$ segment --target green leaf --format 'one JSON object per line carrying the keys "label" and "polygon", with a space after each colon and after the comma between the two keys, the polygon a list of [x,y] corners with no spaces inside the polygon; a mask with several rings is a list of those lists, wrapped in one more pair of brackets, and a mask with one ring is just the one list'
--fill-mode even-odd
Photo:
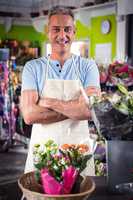
{"label": "green leaf", "polygon": [[86,168],[88,160],[90,160],[90,159],[92,156],[92,154],[88,154],[90,155],[86,155],[84,156],[82,161],[81,164],[79,172],[81,172]]}
{"label": "green leaf", "polygon": [[125,87],[124,85],[120,84],[117,85],[119,91],[127,96],[128,96],[128,91]]}
{"label": "green leaf", "polygon": [[40,177],[40,172],[41,171],[37,170],[34,172],[35,180],[38,182],[40,182],[41,176]]}
{"label": "green leaf", "polygon": [[35,148],[39,148],[40,146],[40,144],[35,144],[34,146]]}
{"label": "green leaf", "polygon": [[129,110],[127,105],[125,104],[127,103],[122,102],[118,105],[115,105],[116,109],[123,113],[124,114],[128,115],[129,114]]}
{"label": "green leaf", "polygon": [[40,162],[41,163],[34,164],[36,169],[39,169],[40,170],[45,167],[44,163]]}

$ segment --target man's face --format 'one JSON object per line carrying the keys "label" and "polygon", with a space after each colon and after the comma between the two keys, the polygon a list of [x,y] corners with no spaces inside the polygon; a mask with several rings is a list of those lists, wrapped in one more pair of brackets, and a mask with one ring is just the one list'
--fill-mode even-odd
{"label": "man's face", "polygon": [[48,37],[52,47],[52,53],[56,52],[57,53],[68,53],[70,52],[70,48],[73,41],[74,40],[75,32],[74,22],[71,16],[67,15],[52,15],[49,21],[48,30]]}

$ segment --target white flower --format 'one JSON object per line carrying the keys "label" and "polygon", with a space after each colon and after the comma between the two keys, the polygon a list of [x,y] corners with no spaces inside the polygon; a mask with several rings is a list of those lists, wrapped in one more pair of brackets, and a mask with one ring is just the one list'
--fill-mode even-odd
{"label": "white flower", "polygon": [[121,97],[122,96],[120,96],[116,93],[115,93],[110,97],[108,97],[109,101],[113,104],[115,104],[120,101]]}

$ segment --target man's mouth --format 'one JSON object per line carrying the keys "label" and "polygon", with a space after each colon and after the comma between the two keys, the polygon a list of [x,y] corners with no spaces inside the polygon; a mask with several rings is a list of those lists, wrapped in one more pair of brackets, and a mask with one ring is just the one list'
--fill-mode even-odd
{"label": "man's mouth", "polygon": [[65,45],[69,43],[69,41],[67,40],[57,40],[57,43],[60,45]]}

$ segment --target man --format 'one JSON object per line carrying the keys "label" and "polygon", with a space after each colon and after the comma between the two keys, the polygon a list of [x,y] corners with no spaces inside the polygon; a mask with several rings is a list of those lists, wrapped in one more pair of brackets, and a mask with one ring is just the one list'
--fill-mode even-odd
{"label": "man", "polygon": [[26,164],[26,172],[33,170],[33,157],[32,153],[34,144],[37,143],[43,142],[49,139],[53,139],[57,144],[72,143],[86,143],[89,145],[90,141],[88,127],[88,119],[90,119],[90,112],[82,94],[85,89],[86,95],[99,94],[100,90],[99,83],[99,73],[94,61],[85,59],[70,53],[70,48],[75,36],[75,32],[74,17],[72,11],[63,7],[55,7],[49,12],[48,21],[48,37],[52,48],[52,52],[50,56],[37,59],[27,62],[24,68],[22,78],[21,107],[24,119],[27,124],[34,124],[33,126],[28,156]]}

